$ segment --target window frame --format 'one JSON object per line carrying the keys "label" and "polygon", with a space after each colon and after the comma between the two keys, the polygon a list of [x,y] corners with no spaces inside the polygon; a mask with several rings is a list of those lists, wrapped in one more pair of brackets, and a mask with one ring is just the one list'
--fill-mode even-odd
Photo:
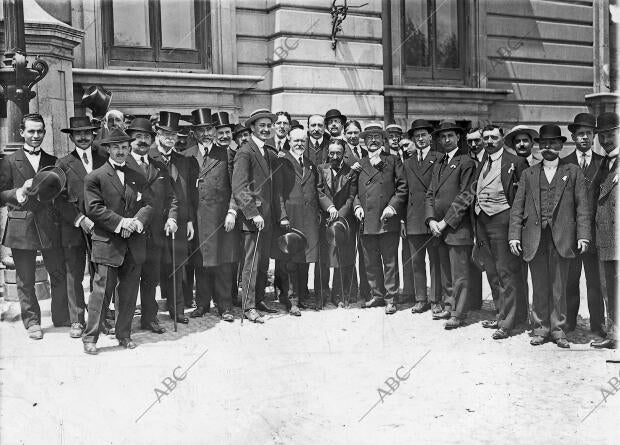
{"label": "window frame", "polygon": [[149,36],[151,48],[114,45],[113,0],[101,0],[105,59],[108,66],[119,67],[170,68],[196,69],[212,71],[211,42],[210,0],[193,0],[195,14],[196,50],[178,48],[173,51],[162,47],[161,18],[161,2],[166,0],[147,0],[149,11]]}

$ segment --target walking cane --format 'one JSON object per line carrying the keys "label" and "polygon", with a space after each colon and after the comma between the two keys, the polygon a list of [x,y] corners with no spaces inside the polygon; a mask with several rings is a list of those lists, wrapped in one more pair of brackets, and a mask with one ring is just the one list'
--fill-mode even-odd
{"label": "walking cane", "polygon": [[253,254],[251,264],[245,295],[242,301],[242,310],[241,323],[242,325],[245,315],[245,308],[247,303],[247,299],[249,294],[249,289],[256,258],[257,248],[259,243],[260,235],[261,230],[259,229],[257,233],[257,236]]}
{"label": "walking cane", "polygon": [[[315,264],[317,265],[319,270],[320,290],[320,300],[318,310],[322,310],[323,308],[323,303],[324,293],[323,289],[322,270],[321,246],[321,242],[319,238],[318,249],[319,261]],[[316,293],[316,288],[315,291]]]}
{"label": "walking cane", "polygon": [[[357,235],[361,235],[362,231],[363,233],[363,226],[364,222],[363,218],[360,222],[360,228],[358,234],[356,234],[355,244],[354,257],[354,266],[353,273],[357,275],[357,271],[355,267],[355,259],[357,258],[358,254],[358,242]],[[353,277],[352,275],[349,290],[349,304],[350,302],[350,295],[352,291],[353,283]],[[358,291],[361,284],[361,273],[358,282]],[[361,242],[361,239],[358,241]],[[359,262],[358,260],[358,264],[359,266]]]}
{"label": "walking cane", "polygon": [[177,298],[176,277],[176,273],[175,250],[175,232],[171,232],[172,242],[172,258],[173,278],[172,276],[173,282],[173,298],[174,312],[173,310],[174,316],[174,332],[177,332],[177,316],[178,318],[177,309]]}
{"label": "walking cane", "polygon": [[340,249],[338,245],[336,244],[337,255],[338,259],[338,263],[339,267],[338,267],[340,279],[341,295],[342,300],[344,305],[346,306],[345,296],[344,291],[343,278],[342,269],[341,258]]}

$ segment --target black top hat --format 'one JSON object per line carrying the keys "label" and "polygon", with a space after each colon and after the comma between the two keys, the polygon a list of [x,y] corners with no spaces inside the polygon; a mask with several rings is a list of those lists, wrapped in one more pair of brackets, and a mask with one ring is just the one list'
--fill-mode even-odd
{"label": "black top hat", "polygon": [[620,122],[619,115],[614,112],[604,112],[599,115],[597,119],[597,123],[596,130],[598,132],[602,132],[612,130],[620,127]]}
{"label": "black top hat", "polygon": [[575,133],[576,129],[581,126],[591,127],[592,128],[596,128],[596,121],[595,116],[589,113],[579,113],[574,117],[574,122],[568,125],[568,129],[571,133]]}
{"label": "black top hat", "polygon": [[535,138],[534,137],[534,141],[538,143],[543,139],[550,139],[559,138],[564,142],[568,139],[566,137],[562,136],[560,127],[555,124],[545,124],[540,127],[539,132],[539,137]]}
{"label": "black top hat", "polygon": [[65,186],[66,182],[66,174],[61,168],[54,166],[47,166],[38,171],[33,178],[32,183],[26,194],[29,196],[35,196],[41,202],[49,202],[56,198],[61,193]]}
{"label": "black top hat", "polygon": [[113,143],[130,142],[134,141],[135,139],[126,134],[124,131],[118,128],[114,128],[109,131],[107,135],[104,136],[99,143],[102,145],[108,145]]}
{"label": "black top hat", "polygon": [[342,114],[339,110],[335,109],[331,109],[326,112],[324,119],[325,124],[328,120],[332,118],[338,118],[340,119],[343,126],[345,125],[347,119],[345,115]]}
{"label": "black top hat", "polygon": [[237,123],[233,129],[233,137],[235,137],[239,134],[245,131],[249,131],[248,128],[240,123]]}
{"label": "black top hat", "polygon": [[340,246],[348,242],[350,237],[350,227],[348,222],[344,217],[339,217],[328,225],[326,229],[326,239],[329,244],[335,247]]}
{"label": "black top hat", "polygon": [[276,115],[272,113],[266,109],[259,109],[252,112],[248,119],[247,119],[245,123],[246,127],[250,128],[253,123],[259,119],[266,118],[270,119],[273,124],[276,120]]}
{"label": "black top hat", "polygon": [[164,130],[173,132],[177,132],[179,128],[179,121],[181,117],[180,113],[164,111],[159,111],[159,117],[158,121],[155,125],[156,128],[160,128]]}
{"label": "black top hat", "polygon": [[411,123],[411,127],[407,132],[408,136],[411,138],[413,137],[413,133],[415,130],[422,129],[426,129],[430,133],[434,132],[434,128],[432,124],[426,120],[422,119],[416,119]]}
{"label": "black top hat", "polygon": [[297,120],[292,120],[291,123],[291,130],[297,128],[303,130],[305,130],[304,126]]}
{"label": "black top hat", "polygon": [[229,118],[229,114],[226,112],[217,112],[213,114],[212,113],[211,119],[216,128],[221,128],[228,127],[232,130],[234,125],[230,122]]}
{"label": "black top hat", "polygon": [[461,134],[464,132],[463,128],[459,126],[453,121],[449,121],[445,120],[447,121],[442,121],[432,134],[433,137],[438,136],[441,132],[448,131],[454,131],[458,133],[456,134]]}
{"label": "black top hat", "polygon": [[194,126],[213,126],[211,110],[210,108],[200,108],[192,111],[191,114],[192,118],[192,122]]}
{"label": "black top hat", "polygon": [[93,125],[90,119],[86,116],[82,116],[78,117],[71,117],[69,120],[69,127],[61,129],[61,132],[70,133],[74,131],[91,130],[96,130],[100,127]]}
{"label": "black top hat", "polygon": [[133,120],[129,126],[125,131],[128,135],[132,131],[140,131],[150,133],[151,135],[155,135],[155,131],[153,131],[150,120],[145,118],[138,117]]}
{"label": "black top hat", "polygon": [[111,103],[112,93],[101,86],[94,85],[87,88],[84,91],[81,102],[82,106],[87,107],[92,111],[94,117],[101,117],[105,115]]}
{"label": "black top hat", "polygon": [[296,229],[291,228],[289,232],[282,235],[278,237],[277,244],[280,250],[284,253],[288,255],[294,255],[305,250],[307,246],[307,240],[305,235],[300,231]]}

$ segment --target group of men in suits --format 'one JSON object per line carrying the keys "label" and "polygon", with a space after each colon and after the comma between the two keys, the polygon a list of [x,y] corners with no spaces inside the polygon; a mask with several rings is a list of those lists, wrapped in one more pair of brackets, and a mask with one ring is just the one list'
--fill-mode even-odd
{"label": "group of men in suits", "polygon": [[[532,346],[552,340],[560,347],[570,347],[565,334],[575,328],[579,303],[578,285],[582,264],[586,275],[591,330],[602,337],[592,347],[616,348],[616,282],[618,263],[614,237],[619,125],[617,113],[579,114],[569,128],[576,146],[575,153],[559,160],[565,138],[556,124],[543,125],[539,131],[519,125],[506,134],[496,124],[466,131],[452,120],[435,125],[425,119],[415,119],[406,133],[399,125],[371,123],[364,128],[335,109],[308,118],[308,131],[286,112],[254,111],[243,124],[230,122],[228,114],[201,107],[188,116],[162,110],[154,123],[142,116],[98,134],[88,118],[75,116],[64,130],[76,148],[60,160],[40,150],[46,127],[41,115],[24,115],[21,131],[26,145],[1,161],[0,199],[10,209],[3,244],[12,248],[24,325],[32,339],[42,339],[40,312],[34,290],[35,257],[40,249],[51,279],[53,324],[71,326],[70,336],[82,338],[85,352],[95,354],[99,333],[114,333],[123,347],[134,348],[130,329],[139,290],[141,301],[141,327],[162,334],[155,295],[158,284],[172,319],[183,324],[190,322],[183,309],[190,304],[195,280],[196,304],[189,317],[202,317],[214,305],[223,321],[233,322],[233,304],[241,305],[244,319],[263,324],[263,314],[277,311],[264,302],[269,258],[276,259],[274,284],[281,302],[294,317],[307,307],[321,308],[329,301],[341,307],[359,299],[364,307],[385,306],[385,314],[395,314],[399,300],[399,243],[402,247],[405,293],[414,297],[413,313],[429,312],[449,330],[463,326],[469,310],[481,308],[481,270],[486,271],[497,315],[482,326],[494,329],[493,339],[506,339],[528,316],[528,265],[532,278]],[[53,165],[63,173],[62,190],[50,199],[43,199],[32,178]],[[92,289],[87,310],[82,284],[87,258],[91,268]],[[193,138],[179,143],[180,120],[191,122]],[[309,265],[314,264],[314,303],[308,288]],[[592,152],[595,133],[606,156]],[[109,323],[111,300],[115,309],[115,325]],[[537,142],[542,161],[532,156]],[[605,333],[605,301],[610,322]],[[93,148],[95,137],[106,155]]]}

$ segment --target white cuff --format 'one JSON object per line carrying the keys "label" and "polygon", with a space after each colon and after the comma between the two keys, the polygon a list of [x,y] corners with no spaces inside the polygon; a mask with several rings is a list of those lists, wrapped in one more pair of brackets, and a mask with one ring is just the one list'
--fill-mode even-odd
{"label": "white cuff", "polygon": [[25,203],[24,202],[27,200],[27,196],[25,194],[23,189],[22,188],[18,188],[16,191],[16,198],[19,204]]}
{"label": "white cuff", "polygon": [[80,215],[76,220],[74,223],[74,225],[76,228],[80,226],[81,221],[85,218],[85,215]]}
{"label": "white cuff", "polygon": [[122,225],[124,220],[124,218],[123,218],[114,231],[114,233],[118,233],[117,234],[121,232]]}
{"label": "white cuff", "polygon": [[229,213],[236,217],[237,215],[237,211],[234,209],[229,209],[227,213]]}

